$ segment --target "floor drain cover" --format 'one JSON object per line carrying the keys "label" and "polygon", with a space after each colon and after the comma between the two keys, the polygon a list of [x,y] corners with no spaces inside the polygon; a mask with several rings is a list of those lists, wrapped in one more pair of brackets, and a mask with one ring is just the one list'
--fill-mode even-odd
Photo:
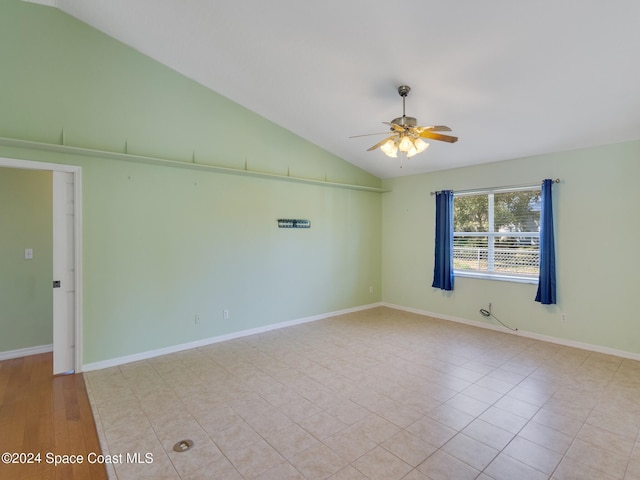
{"label": "floor drain cover", "polygon": [[173,450],[177,452],[184,452],[189,450],[193,446],[193,442],[194,441],[186,439],[188,440],[182,440],[178,442],[173,446]]}

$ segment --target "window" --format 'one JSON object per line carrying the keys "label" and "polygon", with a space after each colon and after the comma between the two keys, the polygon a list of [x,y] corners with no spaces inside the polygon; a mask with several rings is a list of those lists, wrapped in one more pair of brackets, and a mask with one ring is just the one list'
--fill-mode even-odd
{"label": "window", "polygon": [[454,194],[454,237],[453,258],[455,275],[463,276],[477,276],[489,278],[537,283],[539,268],[541,190],[539,185],[514,189],[498,189]]}

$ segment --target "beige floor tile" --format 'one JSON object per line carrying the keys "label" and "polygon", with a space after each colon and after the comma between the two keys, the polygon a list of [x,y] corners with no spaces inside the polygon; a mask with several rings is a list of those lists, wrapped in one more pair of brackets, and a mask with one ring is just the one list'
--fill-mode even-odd
{"label": "beige floor tile", "polygon": [[640,478],[640,442],[636,442],[635,446],[628,464],[627,469],[625,475],[625,480],[637,479]]}
{"label": "beige floor tile", "polygon": [[432,480],[474,480],[481,473],[469,465],[461,461],[441,450],[439,450],[418,466],[418,470]]}
{"label": "beige floor tile", "polygon": [[347,427],[348,426],[326,412],[320,412],[299,422],[299,425],[312,435],[319,440],[323,440],[328,437]]}
{"label": "beige floor tile", "polygon": [[629,456],[633,449],[635,440],[589,424],[588,423],[583,425],[583,426],[576,438],[589,443],[601,449],[605,449],[624,454],[625,456]]}
{"label": "beige floor tile", "polygon": [[491,407],[478,417],[488,423],[490,423],[504,430],[514,433],[518,433],[527,422],[527,419],[511,413],[497,407]]}
{"label": "beige floor tile", "polygon": [[461,393],[465,395],[480,401],[489,406],[493,405],[496,402],[503,396],[503,394],[482,386],[475,384],[469,387]]}
{"label": "beige floor tile", "polygon": [[103,421],[103,427],[106,439],[112,449],[118,445],[130,442],[134,440],[147,438],[155,436],[155,432],[145,415],[139,415],[135,417],[129,417],[128,423],[111,423],[111,425],[105,426]]}
{"label": "beige floor tile", "polygon": [[363,433],[354,427],[348,427],[325,439],[323,443],[331,449],[331,450],[350,463],[356,460],[366,453],[375,448],[378,445],[370,439]]}
{"label": "beige floor tile", "polygon": [[244,422],[237,424],[230,428],[221,431],[207,432],[209,436],[216,444],[221,451],[226,455],[238,450],[242,449],[261,440],[263,438],[254,431],[249,425]]}
{"label": "beige floor tile", "polygon": [[562,415],[574,418],[582,422],[586,421],[592,410],[592,407],[579,405],[560,399],[553,397],[544,405],[544,409],[549,410]]}
{"label": "beige floor tile", "polygon": [[346,400],[329,408],[325,411],[346,425],[352,425],[368,416],[371,412],[365,408],[350,400]]}
{"label": "beige floor tile", "polygon": [[415,435],[434,446],[439,448],[457,434],[456,430],[446,426],[426,416],[415,422],[406,429],[409,432]]}
{"label": "beige floor tile", "polygon": [[534,405],[541,407],[551,398],[557,389],[557,386],[543,381],[528,377],[515,387],[509,391],[509,396],[522,400]]}
{"label": "beige floor tile", "polygon": [[348,465],[327,479],[330,480],[370,480],[366,476],[354,468],[352,466]]}
{"label": "beige floor tile", "polygon": [[343,395],[328,388],[321,387],[314,390],[307,390],[299,393],[321,409],[325,410],[347,399]]}
{"label": "beige floor tile", "polygon": [[268,412],[248,416],[245,420],[255,431],[262,435],[264,435],[269,432],[281,430],[295,424],[288,416],[275,409]]}
{"label": "beige floor tile", "polygon": [[280,453],[284,458],[289,459],[304,450],[319,443],[319,441],[304,429],[296,424],[292,424],[284,429],[268,432],[263,435],[264,439]]}
{"label": "beige floor tile", "polygon": [[519,399],[512,397],[510,392],[493,405],[506,411],[527,419],[528,420],[532,418],[538,411],[540,407]]}
{"label": "beige floor tile", "polygon": [[507,382],[495,377],[486,376],[481,379],[477,381],[474,385],[480,386],[494,391],[503,395],[507,393],[515,387],[514,383]]}
{"label": "beige floor tile", "polygon": [[[268,469],[254,477],[255,480],[305,480],[305,478],[298,470],[288,463],[282,463]],[[217,477],[207,477],[210,478],[219,478]]]}
{"label": "beige floor tile", "polygon": [[320,443],[294,456],[290,461],[293,466],[304,475],[307,480],[316,480],[325,479],[329,477],[345,467],[348,462],[333,452],[325,445]]}
{"label": "beige floor tile", "polygon": [[418,437],[404,430],[403,430],[381,444],[381,446],[411,466],[416,467],[437,450],[436,447]]}
{"label": "beige floor tile", "polygon": [[208,433],[216,432],[230,428],[241,423],[245,423],[243,419],[238,415],[235,412],[232,408],[227,405],[194,413],[194,418],[203,429]]}
{"label": "beige floor tile", "polygon": [[260,395],[273,406],[277,408],[292,402],[298,402],[304,398],[301,395],[293,390],[283,385],[280,384],[276,385],[271,385],[266,388],[264,388],[260,391]]}
{"label": "beige floor tile", "polygon": [[394,424],[402,428],[405,428],[412,423],[422,417],[422,414],[411,408],[398,402],[394,402],[384,409],[378,412],[378,415],[388,420]]}
{"label": "beige floor tile", "polygon": [[407,406],[422,416],[428,413],[442,404],[442,402],[419,392],[414,390],[410,390],[403,395],[398,401]]}
{"label": "beige floor tile", "polygon": [[278,409],[294,421],[299,423],[306,418],[321,412],[323,410],[304,398],[302,396],[301,398],[292,402],[288,402]]}
{"label": "beige floor tile", "polygon": [[573,385],[574,386],[563,387],[557,390],[553,395],[552,400],[555,400],[569,404],[575,407],[580,407],[581,410],[587,410],[589,411],[595,407],[603,394],[602,390],[595,391],[588,389],[584,389]]}
{"label": "beige floor tile", "polygon": [[447,426],[456,431],[460,431],[475,419],[475,416],[464,412],[448,404],[448,402],[434,409],[427,414],[428,417],[439,422],[440,423]]}
{"label": "beige floor tile", "polygon": [[485,470],[484,473],[488,475],[495,480],[546,480],[550,477],[548,475],[504,454],[499,454]]}
{"label": "beige floor tile", "polygon": [[[448,400],[444,405],[452,407],[459,411],[461,411],[475,417],[480,415],[490,407],[490,404],[484,402],[467,395],[465,393],[461,393]],[[464,390],[468,391],[469,389]]]}
{"label": "beige floor tile", "polygon": [[375,414],[371,414],[353,425],[352,427],[362,433],[374,442],[378,444],[383,442],[394,435],[401,430],[398,426]]}
{"label": "beige floor tile", "polygon": [[484,444],[472,438],[460,433],[447,442],[442,448],[442,450],[480,471],[482,471],[497,455],[499,451]]}
{"label": "beige floor tile", "polygon": [[[615,480],[615,477],[612,477],[602,472],[587,466],[567,457],[566,457],[560,462],[553,475],[552,480],[583,480],[587,479],[610,480]],[[631,477],[627,480],[631,480],[638,477]]]}
{"label": "beige floor tile", "polygon": [[243,478],[229,461],[225,457],[223,459],[212,464],[210,464],[193,472],[180,476],[181,480],[208,480],[212,478],[218,478],[228,480],[243,480]]}
{"label": "beige floor tile", "polygon": [[416,469],[414,469],[403,478],[402,480],[431,480],[427,476]]}
{"label": "beige floor tile", "polygon": [[457,393],[461,392],[465,389],[472,385],[472,382],[460,379],[450,375],[439,372],[434,372],[432,378],[434,382],[453,391]]}
{"label": "beige floor tile", "polygon": [[513,388],[526,378],[528,376],[518,373],[514,372],[504,368],[498,368],[487,374],[487,377],[502,381],[509,385]]}
{"label": "beige floor tile", "polygon": [[483,374],[483,376],[493,371],[497,367],[495,367],[474,359],[464,363],[464,367],[470,370]]}
{"label": "beige floor tile", "polygon": [[597,406],[587,419],[586,423],[623,436],[633,441],[637,437],[640,430],[640,415],[632,414],[625,411],[618,410],[612,412],[599,410]]}
{"label": "beige floor tile", "polygon": [[576,437],[584,422],[576,418],[552,411],[545,408],[543,408],[533,417],[532,421],[563,433],[571,437]]}
{"label": "beige floor tile", "polygon": [[616,478],[623,479],[628,461],[628,456],[621,453],[603,449],[577,438],[567,452],[566,456],[578,462]]}
{"label": "beige floor tile", "polygon": [[486,374],[475,371],[462,366],[455,366],[447,371],[447,373],[457,378],[473,383],[481,379]]}
{"label": "beige floor tile", "polygon": [[511,360],[504,363],[501,367],[502,369],[518,374],[523,375],[524,377],[528,376],[536,370],[537,366],[535,363],[531,364],[531,362],[524,361],[521,359],[517,359],[515,358]]}
{"label": "beige floor tile", "polygon": [[516,436],[503,451],[503,453],[547,474],[551,474],[562,459],[562,455],[530,441],[522,437]]}
{"label": "beige floor tile", "polygon": [[421,380],[419,383],[415,384],[416,391],[441,403],[445,402],[454,396],[459,392],[438,384],[434,382]]}
{"label": "beige floor tile", "polygon": [[403,461],[385,449],[377,446],[375,449],[365,454],[353,463],[354,467],[372,480],[398,480],[402,478],[414,468]]}
{"label": "beige floor tile", "polygon": [[124,424],[136,423],[138,424],[142,421],[146,420],[146,416],[140,415],[141,407],[138,400],[135,397],[126,401],[121,401],[98,406],[98,411],[102,419],[103,427],[109,429]]}
{"label": "beige floor tile", "polygon": [[515,434],[502,429],[492,424],[479,419],[476,419],[465,428],[462,433],[482,443],[499,451],[501,450],[514,438]]}
{"label": "beige floor tile", "polygon": [[265,440],[261,440],[245,448],[232,453],[226,456],[244,478],[255,478],[270,469],[276,467],[281,466],[287,463],[285,459],[271,446]]}
{"label": "beige floor tile", "polygon": [[573,441],[573,437],[538,423],[531,421],[519,432],[519,436],[562,455],[567,451]]}

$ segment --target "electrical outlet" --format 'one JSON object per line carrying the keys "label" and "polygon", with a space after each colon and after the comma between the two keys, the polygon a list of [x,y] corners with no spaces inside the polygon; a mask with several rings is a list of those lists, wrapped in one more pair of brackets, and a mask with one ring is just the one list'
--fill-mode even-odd
{"label": "electrical outlet", "polygon": [[562,313],[561,316],[561,322],[567,322],[567,315],[566,313]]}
{"label": "electrical outlet", "polygon": [[228,309],[224,309],[223,312],[223,319],[225,319],[225,320],[229,319],[229,311]]}
{"label": "electrical outlet", "polygon": [[369,291],[370,294],[373,294],[373,286],[370,286]]}

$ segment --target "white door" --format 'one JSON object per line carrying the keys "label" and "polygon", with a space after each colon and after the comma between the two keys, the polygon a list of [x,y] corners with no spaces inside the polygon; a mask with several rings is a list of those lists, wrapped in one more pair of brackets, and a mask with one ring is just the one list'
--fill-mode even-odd
{"label": "white door", "polygon": [[76,290],[75,286],[74,231],[74,177],[73,173],[54,171],[53,176],[53,342],[53,369],[55,374],[69,373],[75,371],[75,298]]}

